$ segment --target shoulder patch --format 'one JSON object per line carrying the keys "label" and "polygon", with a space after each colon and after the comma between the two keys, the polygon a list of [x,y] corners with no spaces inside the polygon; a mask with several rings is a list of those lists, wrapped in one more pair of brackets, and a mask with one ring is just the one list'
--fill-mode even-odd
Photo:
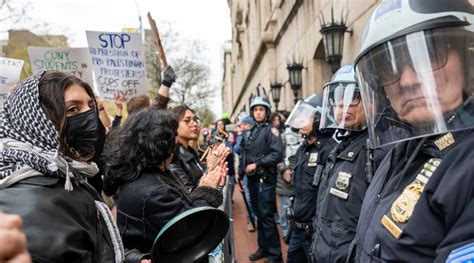
{"label": "shoulder patch", "polygon": [[448,257],[446,262],[448,263],[461,262],[472,262],[474,259],[474,243],[470,243],[470,244],[465,245],[452,251],[451,252]]}
{"label": "shoulder patch", "polygon": [[272,134],[277,137],[279,136],[279,132],[278,129],[277,129],[273,127],[271,129]]}

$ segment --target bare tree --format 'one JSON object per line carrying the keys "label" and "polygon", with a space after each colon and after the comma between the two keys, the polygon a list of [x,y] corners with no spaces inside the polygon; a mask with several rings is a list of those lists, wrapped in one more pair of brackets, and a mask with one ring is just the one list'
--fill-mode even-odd
{"label": "bare tree", "polygon": [[[208,66],[208,61],[205,56],[207,50],[202,41],[196,39],[192,40],[182,38],[179,34],[173,31],[170,24],[160,24],[159,30],[163,45],[169,62],[175,71],[177,78],[170,92],[170,96],[173,101],[178,104],[185,104],[197,111],[200,116],[211,120],[205,121],[210,123],[215,118],[209,108],[211,98],[216,95],[217,89],[211,86],[209,79],[210,70]],[[159,58],[154,45],[151,33],[146,33],[145,48],[147,71],[147,75],[149,79],[149,89],[151,97],[155,96],[161,81],[160,78],[161,66]]]}
{"label": "bare tree", "polygon": [[[54,35],[53,31],[54,32],[65,35],[69,39],[74,38],[75,34],[67,27],[63,25],[55,25],[51,23],[40,18],[31,16],[32,11],[35,7],[35,4],[30,1],[23,2],[19,1],[7,0],[0,0],[0,23],[4,25],[6,28],[13,29],[16,27],[20,28],[27,29],[40,36],[45,35]],[[46,36],[44,39],[47,43],[49,41]],[[54,43],[50,43],[50,46],[55,46]]]}
{"label": "bare tree", "polygon": [[209,73],[210,71],[206,61],[201,55],[206,53],[205,47],[199,40],[193,40],[188,45],[182,57],[175,59],[174,64],[175,70],[178,77],[174,87],[172,96],[179,104],[186,104],[192,107],[201,108],[206,106],[207,97],[208,98],[214,95],[214,89],[210,86],[209,77]]}
{"label": "bare tree", "polygon": [[[162,68],[161,64],[154,41],[152,33],[150,30],[145,30],[145,40],[144,44],[145,58],[146,69],[147,73],[147,77],[149,81],[149,86],[148,90],[151,97],[153,98],[155,97],[161,82],[161,75],[160,75]],[[165,51],[168,58],[172,58],[175,52],[174,51],[179,49],[180,44],[181,41],[177,33],[173,32],[171,29],[171,23],[161,23],[159,28],[161,37],[164,44]]]}
{"label": "bare tree", "polygon": [[0,22],[10,21],[13,25],[17,23],[25,16],[30,5],[29,1],[20,5],[15,4],[14,5],[12,0],[0,0]]}

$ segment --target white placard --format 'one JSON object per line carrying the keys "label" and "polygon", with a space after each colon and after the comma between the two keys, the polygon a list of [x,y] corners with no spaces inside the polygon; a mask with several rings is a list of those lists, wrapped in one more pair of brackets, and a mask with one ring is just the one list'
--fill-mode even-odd
{"label": "white placard", "polygon": [[16,59],[0,57],[0,108],[3,107],[3,104],[7,97],[8,89],[19,81],[20,74],[25,61]]}
{"label": "white placard", "polygon": [[117,91],[123,94],[127,99],[138,95],[147,94],[147,84],[144,53],[140,33],[122,33],[106,32],[86,31],[91,59],[97,87],[101,98],[106,99],[113,99],[113,93]]}
{"label": "white placard", "polygon": [[88,48],[60,48],[38,47],[28,47],[28,52],[32,69],[34,73],[41,70],[56,70],[70,73],[88,83],[92,88],[93,84],[93,80],[91,62],[90,56]]}

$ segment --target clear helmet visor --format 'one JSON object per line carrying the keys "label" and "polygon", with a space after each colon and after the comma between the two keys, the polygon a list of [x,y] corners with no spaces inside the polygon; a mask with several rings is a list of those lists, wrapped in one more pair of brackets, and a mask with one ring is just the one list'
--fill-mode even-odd
{"label": "clear helmet visor", "polygon": [[374,147],[416,138],[470,128],[474,128],[473,93],[473,61],[471,52],[474,46],[473,33],[459,28],[439,28],[439,29],[420,31],[388,41],[376,47],[364,55],[356,64],[356,68],[363,101],[365,105],[371,144]]}
{"label": "clear helmet visor", "polygon": [[358,131],[364,129],[366,125],[365,113],[358,86],[356,83],[350,82],[348,83],[331,83],[325,86],[323,92],[323,111],[320,124],[320,129],[338,129],[354,131]]}
{"label": "clear helmet visor", "polygon": [[297,102],[290,115],[286,121],[284,126],[290,127],[296,129],[300,129],[307,126],[311,124],[312,125],[315,115],[317,112],[321,113],[321,110],[316,108],[309,104],[301,100]]}

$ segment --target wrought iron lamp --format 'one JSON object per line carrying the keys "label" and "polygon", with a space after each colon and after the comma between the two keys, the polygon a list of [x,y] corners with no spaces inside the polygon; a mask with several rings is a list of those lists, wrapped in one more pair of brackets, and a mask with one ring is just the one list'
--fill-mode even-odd
{"label": "wrought iron lamp", "polygon": [[275,103],[275,110],[278,111],[278,105],[280,100],[282,84],[280,83],[274,83],[270,85],[271,87],[272,98],[274,103]]}
{"label": "wrought iron lamp", "polygon": [[289,74],[289,82],[295,98],[294,99],[295,105],[298,100],[299,96],[298,96],[302,86],[302,71],[303,67],[302,63],[298,63],[294,62],[287,65],[287,69]]}
{"label": "wrought iron lamp", "polygon": [[334,73],[340,68],[340,64],[342,59],[343,48],[344,44],[344,35],[346,31],[352,33],[352,31],[348,30],[346,25],[347,17],[347,13],[345,20],[343,15],[341,17],[341,21],[335,21],[333,8],[331,8],[331,21],[325,24],[324,17],[321,13],[321,27],[320,32],[323,36],[324,45],[325,53],[325,59],[331,66],[332,72]]}

